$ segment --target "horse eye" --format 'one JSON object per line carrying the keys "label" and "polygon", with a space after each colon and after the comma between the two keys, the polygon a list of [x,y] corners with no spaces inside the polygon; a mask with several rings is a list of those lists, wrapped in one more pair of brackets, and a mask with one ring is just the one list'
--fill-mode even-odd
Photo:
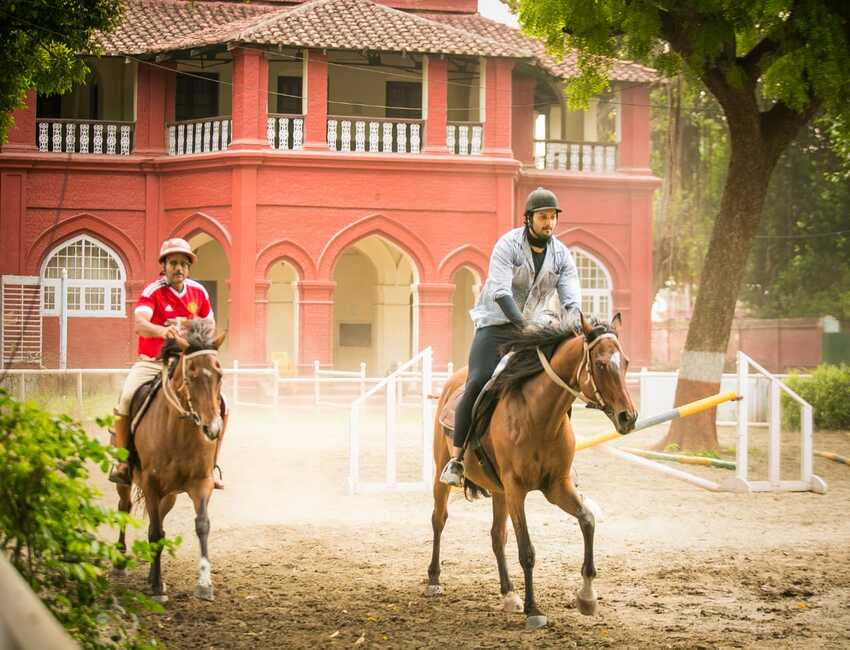
{"label": "horse eye", "polygon": [[597,361],[596,364],[597,369],[602,370],[606,369],[607,363],[602,361]]}

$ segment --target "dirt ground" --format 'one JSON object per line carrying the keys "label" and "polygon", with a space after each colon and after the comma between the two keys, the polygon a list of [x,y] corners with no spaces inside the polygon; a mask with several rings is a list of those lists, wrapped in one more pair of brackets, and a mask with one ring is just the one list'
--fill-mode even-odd
{"label": "dirt ground", "polygon": [[[144,624],[171,648],[482,648],[644,647],[655,648],[786,647],[850,648],[850,467],[816,457],[814,471],[828,482],[828,493],[737,495],[711,492],[592,450],[581,452],[576,461],[580,490],[593,498],[604,511],[596,530],[598,614],[582,617],[573,603],[579,586],[582,543],[577,523],[533,492],[528,499],[529,527],[537,553],[535,580],[539,604],[550,620],[546,629],[526,632],[524,616],[500,611],[498,575],[490,546],[490,503],[466,503],[460,493],[453,494],[442,549],[443,597],[425,598],[425,578],[431,550],[430,492],[347,496],[348,468],[346,414],[302,409],[236,411],[221,459],[228,488],[212,498],[210,550],[217,599],[211,603],[194,598],[198,555],[190,501],[182,496],[166,522],[167,533],[184,537],[176,557],[162,560],[170,597],[165,614],[147,616]],[[797,435],[784,434],[783,478],[799,478]],[[850,456],[850,434],[817,433],[814,447]],[[416,426],[400,446],[400,476],[414,473],[420,461],[415,455]],[[750,445],[754,478],[765,477],[766,432],[756,430]],[[380,472],[383,452],[378,432],[363,447],[364,474]],[[578,432],[589,436],[611,428],[595,414],[580,412],[576,418]],[[521,592],[522,576],[512,530],[507,550],[512,579]],[[622,444],[649,446],[661,429],[631,436]],[[138,568],[122,580],[129,586],[144,589],[146,570]],[[725,470],[687,469],[714,480],[728,476]],[[722,444],[732,444],[732,432],[722,432]]]}

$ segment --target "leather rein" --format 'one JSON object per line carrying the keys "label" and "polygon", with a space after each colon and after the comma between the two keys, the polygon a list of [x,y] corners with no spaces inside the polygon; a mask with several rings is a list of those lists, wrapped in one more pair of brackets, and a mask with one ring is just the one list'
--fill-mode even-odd
{"label": "leather rein", "polygon": [[[214,349],[205,349],[181,355],[182,384],[179,389],[175,388],[168,372],[168,366],[163,363],[162,374],[162,392],[167,401],[179,414],[180,418],[192,420],[196,426],[200,426],[201,418],[194,409],[189,388],[189,381],[186,372],[186,363],[188,359],[203,355],[218,356],[218,351]],[[184,407],[181,398],[181,392],[186,402],[188,408]]]}

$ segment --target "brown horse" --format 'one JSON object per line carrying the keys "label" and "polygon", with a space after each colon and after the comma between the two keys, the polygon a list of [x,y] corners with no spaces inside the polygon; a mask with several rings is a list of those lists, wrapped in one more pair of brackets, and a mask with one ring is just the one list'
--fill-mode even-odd
{"label": "brown horse", "polygon": [[[626,387],[625,376],[628,362],[617,337],[622,322],[618,313],[609,325],[581,319],[582,333],[546,328],[518,333],[516,341],[508,346],[513,353],[491,390],[480,398],[473,427],[483,428],[481,413],[492,413],[484,446],[497,471],[501,486],[487,475],[473,453],[465,453],[465,492],[474,496],[486,489],[492,494],[493,520],[491,531],[492,548],[497,560],[504,611],[525,613],[528,630],[544,626],[548,622],[535,602],[532,576],[536,556],[527,528],[524,506],[527,493],[539,489],[550,502],[578,519],[584,541],[583,586],[576,596],[579,610],[586,616],[596,612],[596,594],[591,583],[596,574],[593,555],[594,515],[571,480],[571,468],[576,444],[568,413],[576,396],[605,412],[621,434],[631,430],[638,415]],[[434,479],[433,548],[427,595],[442,594],[440,582],[440,538],[448,516],[447,507],[450,487],[440,482],[438,473]],[[439,420],[444,405],[466,379],[466,368],[457,371],[447,382],[440,398],[434,432],[434,455],[437,469],[447,463],[452,444]],[[524,606],[516,595],[507,570],[504,548],[507,539],[506,520],[509,514],[514,525],[525,582]],[[555,349],[549,362],[540,349]]]}
{"label": "brown horse", "polygon": [[[217,439],[224,435],[226,416],[222,417],[220,396],[222,370],[216,354],[226,335],[215,336],[214,329],[203,321],[193,320],[186,324],[185,337],[166,342],[161,355],[163,366],[163,384],[152,400],[135,432],[134,441],[135,450],[130,459],[133,482],[140,491],[150,520],[148,538],[152,544],[164,538],[163,521],[181,492],[188,493],[196,510],[195,529],[199,540],[201,556],[196,596],[206,600],[214,600],[207,544],[210,522],[207,510],[213,487],[212,473],[214,468]],[[166,586],[161,577],[161,549],[156,552],[150,569],[149,582],[154,599],[163,602],[167,601]],[[131,505],[131,487],[118,485],[119,510],[130,513]],[[121,527],[118,544],[125,549],[125,529]]]}

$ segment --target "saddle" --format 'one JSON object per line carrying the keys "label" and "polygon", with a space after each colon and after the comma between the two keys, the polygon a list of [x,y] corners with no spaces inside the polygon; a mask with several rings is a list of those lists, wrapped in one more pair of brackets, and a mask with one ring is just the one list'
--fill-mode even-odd
{"label": "saddle", "polygon": [[155,378],[139,387],[136,391],[132,398],[129,412],[130,432],[130,438],[133,439],[137,428],[155,395],[161,386],[162,378],[160,373]]}

